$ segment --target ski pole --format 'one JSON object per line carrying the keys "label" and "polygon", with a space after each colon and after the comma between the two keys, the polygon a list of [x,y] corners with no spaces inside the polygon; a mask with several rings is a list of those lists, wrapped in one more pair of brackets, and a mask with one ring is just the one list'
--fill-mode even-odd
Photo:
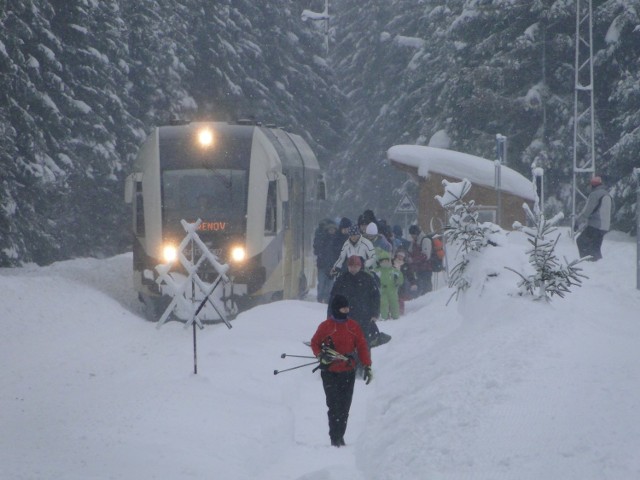
{"label": "ski pole", "polygon": [[281,358],[291,357],[296,358],[305,358],[312,359],[317,357],[312,356],[294,355],[283,353],[281,354]]}
{"label": "ski pole", "polygon": [[280,373],[308,366],[313,365],[320,362],[317,359],[316,361],[309,363],[286,369],[282,370],[274,370],[274,375],[276,375]]}

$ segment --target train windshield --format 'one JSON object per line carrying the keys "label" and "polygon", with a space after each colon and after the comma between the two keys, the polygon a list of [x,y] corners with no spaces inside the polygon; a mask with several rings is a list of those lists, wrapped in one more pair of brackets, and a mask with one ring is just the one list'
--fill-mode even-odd
{"label": "train windshield", "polygon": [[246,170],[230,169],[186,169],[184,170],[165,170],[162,175],[163,215],[166,229],[170,230],[183,231],[179,220],[184,219],[189,222],[195,222],[198,218],[203,221],[199,228],[200,232],[216,232],[224,234],[235,234],[244,233],[247,202],[247,174]]}

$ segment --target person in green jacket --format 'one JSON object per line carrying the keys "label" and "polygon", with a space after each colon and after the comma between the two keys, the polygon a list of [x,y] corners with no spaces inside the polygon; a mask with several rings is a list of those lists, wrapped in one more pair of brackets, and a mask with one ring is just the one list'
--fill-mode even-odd
{"label": "person in green jacket", "polygon": [[399,288],[404,282],[403,274],[397,269],[392,266],[391,257],[386,251],[379,251],[378,255],[378,265],[374,270],[374,274],[378,277],[380,284],[380,317],[383,319],[390,319],[388,318],[398,319],[400,315],[399,298]]}

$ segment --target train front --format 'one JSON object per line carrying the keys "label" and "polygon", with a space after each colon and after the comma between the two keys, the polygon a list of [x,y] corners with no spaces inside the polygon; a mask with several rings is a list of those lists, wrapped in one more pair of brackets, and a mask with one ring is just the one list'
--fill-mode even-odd
{"label": "train front", "polygon": [[[177,259],[177,249],[186,235],[181,219],[193,224],[200,219],[197,235],[217,258],[220,263],[229,265],[228,275],[233,281],[229,284],[220,283],[199,315],[199,319],[210,320],[220,318],[220,311],[230,316],[247,307],[246,300],[261,276],[252,265],[253,261],[247,258],[245,250],[249,175],[253,127],[215,123],[193,123],[188,125],[163,127],[159,128],[158,145],[161,183],[162,249],[165,262],[173,261],[172,276],[186,279],[187,272]],[[197,272],[198,278],[211,285],[219,274],[207,260],[200,262]],[[201,249],[191,240],[182,251],[185,258],[196,265],[202,254]],[[199,304],[205,295],[197,286],[187,293]]]}

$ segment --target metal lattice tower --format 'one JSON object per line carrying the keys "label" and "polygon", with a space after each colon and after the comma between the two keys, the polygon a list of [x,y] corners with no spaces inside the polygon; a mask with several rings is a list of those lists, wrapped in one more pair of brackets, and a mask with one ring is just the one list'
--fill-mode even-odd
{"label": "metal lattice tower", "polygon": [[593,52],[592,39],[592,0],[576,0],[576,28],[575,61],[574,110],[573,166],[572,197],[572,210],[571,225],[575,226],[577,195],[585,200],[586,196],[579,188],[579,183],[586,176],[592,177],[595,172],[595,123],[594,100]]}

